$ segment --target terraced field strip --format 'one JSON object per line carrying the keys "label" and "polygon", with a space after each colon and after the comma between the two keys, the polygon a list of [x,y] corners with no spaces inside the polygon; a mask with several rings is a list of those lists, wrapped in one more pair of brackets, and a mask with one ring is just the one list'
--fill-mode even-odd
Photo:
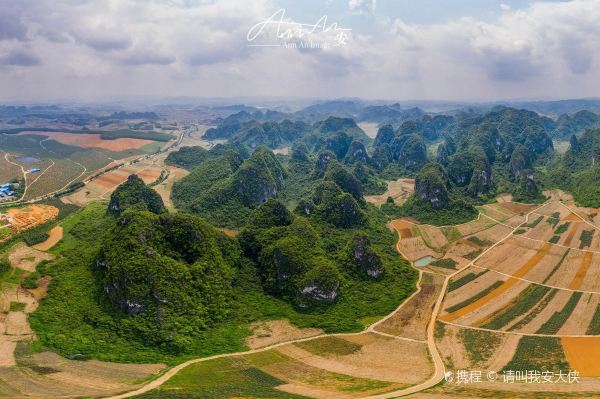
{"label": "terraced field strip", "polygon": [[586,334],[591,335],[600,335],[600,305],[598,305],[596,309],[593,317],[587,329]]}
{"label": "terraced field strip", "polygon": [[564,242],[563,245],[568,246],[570,246],[573,239],[575,235],[579,228],[579,224],[577,223],[573,223],[570,227],[567,237]]}
{"label": "terraced field strip", "polygon": [[600,230],[600,228],[579,215],[576,211],[572,209],[567,205],[563,203],[559,203],[573,213],[578,216],[580,220],[597,230]]}
{"label": "terraced field strip", "polygon": [[551,288],[538,285],[530,285],[520,293],[518,297],[512,300],[498,311],[481,319],[474,324],[476,326],[480,326],[491,329],[501,329],[515,319],[531,310],[548,292]]}
{"label": "terraced field strip", "polygon": [[450,292],[459,288],[476,279],[489,271],[488,269],[487,269],[479,273],[476,273],[472,272],[467,274],[463,276],[458,279],[450,281],[448,285],[448,292]]}
{"label": "terraced field strip", "polygon": [[551,271],[544,279],[542,282],[544,284],[553,276],[563,263],[566,258],[570,252],[571,250],[572,249],[568,249],[562,256],[558,263],[555,266]]}
{"label": "terraced field strip", "polygon": [[586,276],[591,264],[593,254],[590,252],[585,252],[583,258],[582,263],[575,276],[569,285],[569,289],[575,290],[579,289],[582,284],[585,277]]}
{"label": "terraced field strip", "polygon": [[440,317],[439,319],[445,321],[453,321],[461,317],[478,309],[507,291],[519,281],[519,278],[524,276],[540,262],[551,247],[551,245],[547,243],[533,256],[507,280],[497,288],[470,304],[446,315]]}
{"label": "terraced field strip", "polygon": [[551,289],[547,295],[538,303],[532,308],[530,312],[526,314],[523,318],[511,326],[507,331],[512,331],[517,330],[523,327],[528,324],[540,314],[553,299],[559,291],[558,289]]}
{"label": "terraced field strip", "polygon": [[573,311],[581,298],[582,294],[581,292],[574,292],[569,299],[561,311],[555,313],[535,332],[542,334],[556,334],[565,323],[570,316],[572,315]]}
{"label": "terraced field strip", "polygon": [[552,371],[556,373],[560,371],[566,374],[569,370],[569,364],[566,357],[559,337],[539,337],[523,336],[520,340],[516,351],[511,361],[504,366],[503,372],[521,370],[529,370]]}
{"label": "terraced field strip", "polygon": [[578,371],[582,377],[600,377],[600,337],[563,337],[561,340],[566,357],[572,369]]}

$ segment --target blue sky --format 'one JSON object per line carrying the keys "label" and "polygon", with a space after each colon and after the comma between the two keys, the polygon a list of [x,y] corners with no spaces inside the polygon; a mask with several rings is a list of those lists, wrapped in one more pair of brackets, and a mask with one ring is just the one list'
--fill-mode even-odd
{"label": "blue sky", "polygon": [[[508,6],[516,10],[526,8],[536,1],[528,0],[396,0],[376,0],[373,15],[357,15],[350,12],[347,0],[340,0],[327,1],[319,0],[278,0],[277,4],[284,8],[298,19],[314,20],[325,14],[341,22],[345,22],[360,31],[365,25],[369,26],[369,20],[373,18],[387,18],[394,19],[398,18],[408,23],[423,24],[444,23],[461,17],[472,17],[479,20],[490,21],[499,17],[502,13],[502,5]],[[564,0],[547,0],[543,2],[560,2]]]}
{"label": "blue sky", "polygon": [[[474,100],[599,97],[600,90],[600,0],[541,1],[525,0],[188,0],[0,0],[0,101],[64,98],[91,99],[124,96],[189,96],[206,97],[243,96],[358,97],[397,100],[419,99]],[[286,8],[286,27],[301,23],[315,23],[322,15],[352,31],[347,39],[331,47],[336,32],[317,32],[291,42],[295,45],[307,40],[327,47],[310,48],[289,46],[290,40],[278,38],[271,24],[261,37],[272,47],[248,46],[248,30],[264,21],[281,8]]]}

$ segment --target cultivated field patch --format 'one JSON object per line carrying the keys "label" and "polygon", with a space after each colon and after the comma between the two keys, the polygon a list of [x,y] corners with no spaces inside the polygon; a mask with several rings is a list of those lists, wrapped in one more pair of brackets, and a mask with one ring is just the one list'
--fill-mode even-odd
{"label": "cultivated field patch", "polygon": [[155,143],[151,140],[131,138],[120,138],[109,140],[102,139],[100,134],[81,134],[57,132],[41,132],[35,131],[33,132],[23,132],[18,135],[31,135],[46,136],[50,139],[63,144],[83,148],[100,148],[112,151],[120,151],[132,149],[138,149],[146,145]]}
{"label": "cultivated field patch", "polygon": [[309,337],[324,334],[323,330],[314,328],[301,329],[293,325],[286,319],[276,320],[252,323],[249,327],[252,333],[246,340],[246,344],[252,349],[259,348],[282,342]]}
{"label": "cultivated field patch", "polygon": [[562,337],[561,341],[567,361],[569,362],[571,368],[578,371],[583,377],[600,377],[600,337]]}
{"label": "cultivated field patch", "polygon": [[520,340],[515,354],[509,363],[504,367],[504,372],[509,371],[526,370],[549,371],[557,373],[561,371],[566,375],[570,369],[560,338],[548,337],[523,336]]}
{"label": "cultivated field patch", "polygon": [[[291,345],[277,349],[245,356],[243,358],[256,368],[287,383],[327,392],[336,392],[352,394],[358,396],[382,392],[392,389],[396,386],[402,387],[403,385],[388,381],[357,376],[349,374],[352,366],[347,363],[335,362],[329,359],[320,358]],[[362,365],[356,370],[367,370]]]}
{"label": "cultivated field patch", "polygon": [[393,181],[387,181],[387,189],[385,193],[378,195],[365,196],[365,200],[378,206],[386,202],[389,196],[391,197],[396,205],[402,205],[414,191],[414,186],[415,182],[414,179],[400,179]]}
{"label": "cultivated field patch", "polygon": [[402,305],[402,307],[386,320],[376,326],[375,330],[383,332],[387,334],[420,340],[426,340],[427,336],[426,329],[431,317],[431,310],[440,293],[444,278],[443,276],[424,273],[420,284],[421,290],[415,295]]}

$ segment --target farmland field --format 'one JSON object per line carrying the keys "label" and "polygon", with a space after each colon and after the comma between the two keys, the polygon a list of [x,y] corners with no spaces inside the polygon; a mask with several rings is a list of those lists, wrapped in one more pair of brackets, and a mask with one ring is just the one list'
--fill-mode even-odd
{"label": "farmland field", "polygon": [[[33,168],[40,168],[40,173],[26,173],[26,191],[23,200],[31,200],[66,188],[71,184],[83,181],[104,168],[113,165],[117,162],[122,162],[156,152],[164,146],[166,142],[127,137],[123,138],[103,139],[100,134],[82,134],[38,131],[30,132],[25,131],[17,134],[0,134],[0,183],[23,176],[22,168],[26,171]],[[32,158],[34,162],[23,163],[18,161],[19,156]]]}

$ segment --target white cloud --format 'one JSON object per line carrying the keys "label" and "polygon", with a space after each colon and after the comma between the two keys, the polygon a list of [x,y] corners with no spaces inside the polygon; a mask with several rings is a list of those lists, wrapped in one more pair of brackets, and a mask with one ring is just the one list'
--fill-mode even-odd
{"label": "white cloud", "polygon": [[350,11],[359,14],[371,14],[375,12],[376,6],[376,0],[349,0],[348,4]]}
{"label": "white cloud", "polygon": [[[423,98],[485,99],[513,97],[573,97],[598,96],[600,89],[600,0],[576,0],[568,2],[536,2],[524,9],[501,8],[495,21],[462,18],[442,23],[426,25],[372,18],[376,28],[368,36],[350,34],[347,46],[315,50],[247,47],[246,36],[248,29],[280,8],[276,0],[197,0],[111,0],[97,1],[75,0],[23,0],[0,10],[0,100],[13,98],[32,99],[47,96],[104,96],[125,94],[174,96],[285,95],[324,97],[356,96],[400,99]],[[349,13],[373,12],[376,1],[344,0]]]}

